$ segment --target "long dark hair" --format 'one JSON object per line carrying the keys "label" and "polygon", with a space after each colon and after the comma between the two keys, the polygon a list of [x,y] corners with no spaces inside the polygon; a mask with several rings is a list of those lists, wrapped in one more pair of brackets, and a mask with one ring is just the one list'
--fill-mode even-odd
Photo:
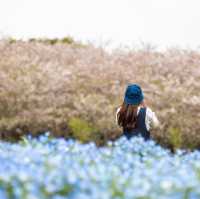
{"label": "long dark hair", "polygon": [[127,104],[123,102],[123,103],[120,108],[119,112],[117,114],[117,121],[119,126],[123,127],[124,130],[129,132],[135,128],[136,126],[137,118],[137,114],[138,106],[140,105],[135,105]]}

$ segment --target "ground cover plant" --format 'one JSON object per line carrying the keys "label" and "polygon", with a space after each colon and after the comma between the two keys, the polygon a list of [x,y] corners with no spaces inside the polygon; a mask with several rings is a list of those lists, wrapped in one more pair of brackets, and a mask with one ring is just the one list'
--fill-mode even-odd
{"label": "ground cover plant", "polygon": [[194,151],[189,153],[184,150],[178,150],[173,154],[168,150],[161,147],[153,141],[144,142],[141,137],[132,138],[129,142],[124,136],[114,142],[109,141],[105,147],[98,147],[92,142],[82,145],[79,141],[52,138],[47,133],[37,138],[25,137],[18,143],[12,144],[8,142],[0,141],[0,198],[5,199],[62,199],[66,198],[73,199],[84,199],[88,198],[97,199],[153,199],[157,198],[162,199],[196,199],[200,198],[200,155],[199,151]]}
{"label": "ground cover plant", "polygon": [[192,50],[170,49],[164,52],[157,52],[147,48],[125,51],[118,49],[111,53],[106,52],[103,47],[95,47],[92,45],[84,45],[77,43],[70,38],[68,42],[66,37],[65,40],[39,40],[21,41],[6,39],[0,40],[0,105],[0,135],[2,139],[7,138],[18,138],[23,135],[29,133],[33,135],[38,135],[46,131],[51,131],[55,136],[59,136],[77,138],[85,142],[92,140],[99,145],[105,144],[107,140],[113,140],[120,136],[121,130],[117,126],[115,122],[115,111],[122,101],[125,87],[129,83],[139,83],[143,88],[148,105],[156,112],[161,123],[160,127],[152,133],[153,138],[162,145],[172,148],[196,148],[200,147],[200,72],[200,53]]}

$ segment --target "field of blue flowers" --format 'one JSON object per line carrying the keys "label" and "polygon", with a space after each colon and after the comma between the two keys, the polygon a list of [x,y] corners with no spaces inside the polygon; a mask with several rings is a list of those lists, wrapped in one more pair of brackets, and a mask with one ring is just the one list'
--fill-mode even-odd
{"label": "field of blue flowers", "polygon": [[0,199],[62,199],[66,198],[73,199],[115,199],[176,199],[200,198],[200,154],[197,150],[192,152],[187,152],[183,150],[177,150],[174,154],[158,145],[153,141],[144,142],[142,138],[137,137],[128,142],[124,136],[114,142],[108,142],[106,146],[102,147],[96,147],[94,143],[81,144],[79,141],[52,138],[47,133],[37,138],[26,137],[18,143],[0,142]]}

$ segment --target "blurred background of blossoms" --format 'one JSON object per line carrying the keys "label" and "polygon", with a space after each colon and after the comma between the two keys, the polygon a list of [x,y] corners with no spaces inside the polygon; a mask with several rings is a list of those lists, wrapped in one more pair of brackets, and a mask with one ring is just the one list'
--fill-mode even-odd
{"label": "blurred background of blossoms", "polygon": [[71,38],[65,38],[61,40],[55,39],[40,39],[42,40],[30,39],[28,42],[11,39],[6,39],[0,40],[0,115],[0,135],[2,139],[17,140],[23,135],[29,133],[33,135],[38,135],[46,131],[51,131],[52,135],[59,136],[77,138],[83,142],[94,141],[99,145],[104,144],[108,139],[114,140],[120,136],[122,130],[115,124],[115,114],[117,107],[123,102],[124,89],[128,83],[138,83],[142,86],[145,96],[147,104],[155,111],[160,121],[161,125],[157,130],[152,131],[152,135],[158,143],[164,146],[172,148],[195,148],[200,147],[200,53],[190,50],[184,50],[172,48],[164,52],[157,52],[147,46],[142,49],[132,49],[125,51],[121,49],[117,49],[111,53],[106,52],[103,47],[95,47],[91,44],[86,45],[76,42]]}

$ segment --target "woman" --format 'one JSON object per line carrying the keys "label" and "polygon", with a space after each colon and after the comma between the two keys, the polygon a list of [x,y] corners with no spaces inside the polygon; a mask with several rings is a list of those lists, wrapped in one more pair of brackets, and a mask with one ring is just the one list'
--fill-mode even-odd
{"label": "woman", "polygon": [[127,86],[124,98],[124,101],[122,105],[117,109],[116,116],[116,121],[119,126],[123,128],[123,134],[129,139],[133,136],[140,135],[146,140],[150,139],[150,130],[155,127],[159,126],[159,122],[155,114],[150,108],[145,106],[144,101],[144,96],[142,91],[139,85],[135,84],[131,84]]}

